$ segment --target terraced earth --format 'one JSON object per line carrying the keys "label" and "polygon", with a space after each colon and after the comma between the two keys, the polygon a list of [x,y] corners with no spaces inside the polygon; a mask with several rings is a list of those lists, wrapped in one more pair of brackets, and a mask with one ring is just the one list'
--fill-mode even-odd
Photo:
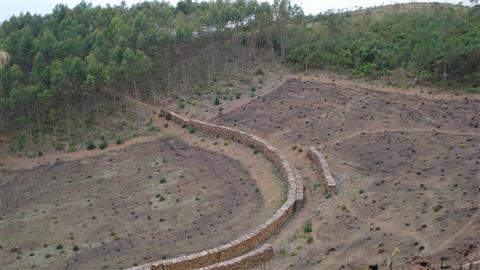
{"label": "terraced earth", "polygon": [[[257,97],[243,106],[220,115],[212,121],[259,134],[280,147],[304,177],[307,190],[307,203],[297,219],[287,226],[285,233],[275,238],[278,253],[270,269],[356,269],[378,264],[386,267],[389,261],[396,268],[426,265],[439,268],[441,264],[457,268],[463,263],[480,258],[480,104],[478,96],[434,96],[418,92],[390,91],[359,86],[340,80],[327,80],[314,76],[301,79],[291,79],[269,94]],[[326,156],[335,176],[346,188],[344,193],[331,197],[322,188],[322,176],[304,154],[311,145],[319,148]],[[305,229],[311,221],[312,229]]]}

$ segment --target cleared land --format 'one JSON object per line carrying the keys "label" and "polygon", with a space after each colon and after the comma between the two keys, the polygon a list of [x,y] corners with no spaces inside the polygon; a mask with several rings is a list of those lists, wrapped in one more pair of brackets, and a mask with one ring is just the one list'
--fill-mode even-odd
{"label": "cleared land", "polygon": [[[235,144],[213,143],[213,138],[195,138],[204,147],[194,146],[177,139],[158,139],[151,142],[138,144],[97,156],[66,162],[62,161],[25,170],[1,171],[2,176],[0,182],[1,213],[0,264],[8,269],[40,268],[45,269],[91,269],[125,267],[202,250],[230,241],[267,219],[280,203],[283,191],[281,187],[267,191],[271,177],[275,177],[272,167],[259,155],[253,155],[251,150],[242,148]],[[268,171],[260,173],[246,161],[249,152],[251,160]],[[194,140],[194,135],[185,134],[185,138]],[[231,159],[228,155],[239,155],[238,160]],[[261,181],[256,182],[254,177],[263,176]],[[176,130],[169,128],[174,135]],[[177,132],[186,132],[178,128]]]}
{"label": "cleared land", "polygon": [[[399,91],[378,91],[341,82],[307,81],[292,79],[271,93],[253,100],[239,108],[219,116],[213,121],[259,134],[280,146],[305,178],[308,200],[303,211],[275,241],[278,247],[277,257],[271,269],[337,269],[342,266],[353,269],[375,264],[385,265],[397,247],[399,252],[393,259],[394,267],[418,264],[423,261],[439,267],[441,259],[446,266],[458,267],[460,262],[480,257],[480,154],[480,101],[474,97],[431,98],[426,95],[403,94]],[[328,199],[320,187],[321,176],[304,155],[309,146],[315,146],[325,153],[335,175],[346,186],[345,193]],[[311,220],[312,233],[305,225],[306,220]]]}

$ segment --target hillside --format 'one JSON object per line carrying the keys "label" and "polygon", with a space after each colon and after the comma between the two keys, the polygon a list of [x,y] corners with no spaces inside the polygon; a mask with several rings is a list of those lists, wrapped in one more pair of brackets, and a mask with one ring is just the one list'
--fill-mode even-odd
{"label": "hillside", "polygon": [[[50,15],[42,16],[26,14],[11,18],[0,26],[0,36],[2,55],[1,127],[4,144],[10,144],[10,152],[23,152],[27,149],[38,153],[52,149],[78,148],[87,141],[99,141],[99,137],[107,136],[113,141],[118,137],[129,137],[126,133],[115,135],[120,130],[110,125],[112,113],[102,111],[104,106],[113,103],[113,108],[120,107],[114,102],[116,94],[125,94],[156,103],[167,97],[177,98],[178,105],[183,107],[182,96],[208,95],[213,99],[221,94],[222,88],[217,82],[242,73],[240,80],[248,83],[252,73],[263,73],[262,66],[279,65],[283,62],[296,70],[325,69],[358,77],[384,80],[389,84],[399,86],[430,85],[446,87],[452,91],[476,92],[479,84],[480,30],[479,9],[445,4],[418,4],[396,5],[335,14],[327,13],[312,17],[304,16],[298,6],[291,7],[283,1],[270,5],[253,1],[198,3],[185,1],[175,7],[165,3],[147,2],[132,6],[96,7],[83,3],[71,9],[59,4]],[[117,109],[117,113],[128,119],[128,113]],[[91,132],[91,124],[99,128],[98,132]],[[101,97],[105,91],[112,94],[107,98]]]}
{"label": "hillside", "polygon": [[275,0],[272,4],[241,0],[197,2],[186,0],[175,5],[154,1],[132,5],[96,7],[83,2],[72,9],[59,5],[47,16],[26,14],[8,19],[0,27],[0,269],[126,269],[130,270],[321,269],[476,269],[480,264],[480,7],[433,3],[420,3],[386,6],[308,16],[285,0]]}

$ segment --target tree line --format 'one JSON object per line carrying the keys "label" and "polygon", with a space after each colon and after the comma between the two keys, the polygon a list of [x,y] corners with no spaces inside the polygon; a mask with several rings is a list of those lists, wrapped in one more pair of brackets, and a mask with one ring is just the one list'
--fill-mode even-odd
{"label": "tree line", "polygon": [[100,117],[98,108],[102,106],[105,95],[125,94],[141,99],[155,101],[165,95],[188,94],[208,88],[223,73],[237,74],[252,68],[260,55],[298,70],[325,69],[366,77],[379,78],[400,72],[416,83],[434,83],[457,84],[478,89],[480,82],[480,5],[470,7],[445,4],[420,4],[398,5],[340,13],[329,12],[307,17],[298,6],[293,6],[286,0],[276,0],[271,4],[248,0],[201,2],[186,0],[173,6],[165,2],[145,2],[128,7],[124,4],[116,6],[96,7],[83,2],[71,9],[64,5],[57,5],[51,14],[43,16],[26,13],[3,22],[0,27],[0,129],[5,130],[27,130],[30,135],[51,132],[60,121],[80,115],[85,120]]}
{"label": "tree line", "polygon": [[194,2],[187,0],[173,6],[165,2],[146,2],[127,7],[124,3],[118,6],[96,7],[83,2],[71,9],[64,5],[57,5],[51,13],[44,16],[25,14],[14,16],[1,24],[0,31],[1,48],[4,56],[1,68],[1,128],[6,129],[27,128],[30,134],[49,132],[61,119],[67,119],[79,114],[85,119],[92,115],[96,117],[94,109],[101,105],[100,92],[119,93],[154,100],[160,96],[178,93],[185,94],[193,89],[200,89],[212,83],[225,70],[240,72],[248,67],[240,59],[255,60],[258,49],[270,51],[273,59],[285,54],[288,17],[301,15],[298,7],[291,7],[288,1],[277,0],[272,4],[241,0],[237,1]]}
{"label": "tree line", "polygon": [[296,30],[297,36],[291,40],[288,62],[302,70],[322,68],[343,72],[347,71],[359,76],[378,78],[383,76],[403,74],[416,84],[438,84],[462,87],[480,87],[480,4],[472,7],[437,3],[433,4],[412,3],[407,5],[396,5],[350,12],[320,14],[309,19],[302,32]]}

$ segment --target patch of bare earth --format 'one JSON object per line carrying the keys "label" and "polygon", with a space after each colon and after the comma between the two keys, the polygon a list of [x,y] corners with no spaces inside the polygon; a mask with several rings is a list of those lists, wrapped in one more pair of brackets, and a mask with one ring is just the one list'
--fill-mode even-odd
{"label": "patch of bare earth", "polygon": [[[170,138],[180,134],[185,135],[186,142],[176,139],[159,138],[148,143],[141,143],[91,157],[51,163],[25,170],[0,170],[0,264],[2,269],[107,269],[130,266],[207,249],[232,240],[266,220],[281,202],[283,190],[281,186],[268,188],[277,184],[268,182],[276,177],[273,167],[259,155],[253,155],[249,149],[224,142],[213,144],[214,138],[199,138],[183,130],[170,127]],[[252,167],[256,159],[266,169],[266,173]],[[263,176],[263,181],[255,182],[258,176]],[[237,161],[231,158],[236,155],[241,156]]]}
{"label": "patch of bare earth", "polygon": [[[423,265],[438,269],[442,265],[457,268],[462,262],[480,259],[480,102],[478,96],[438,96],[434,98],[414,92],[404,94],[400,91],[374,89],[344,82],[306,81],[291,79],[271,93],[257,98],[239,108],[215,118],[215,122],[250,131],[271,141],[279,147],[304,177],[307,197],[306,205],[296,219],[292,220],[273,241],[277,247],[276,259],[270,264],[270,269],[355,269],[377,264],[385,267],[390,259],[394,269]],[[329,198],[321,187],[322,176],[304,155],[309,146],[314,146],[324,152],[336,178],[346,187],[343,193]],[[312,221],[312,233],[304,229],[306,220]]]}

